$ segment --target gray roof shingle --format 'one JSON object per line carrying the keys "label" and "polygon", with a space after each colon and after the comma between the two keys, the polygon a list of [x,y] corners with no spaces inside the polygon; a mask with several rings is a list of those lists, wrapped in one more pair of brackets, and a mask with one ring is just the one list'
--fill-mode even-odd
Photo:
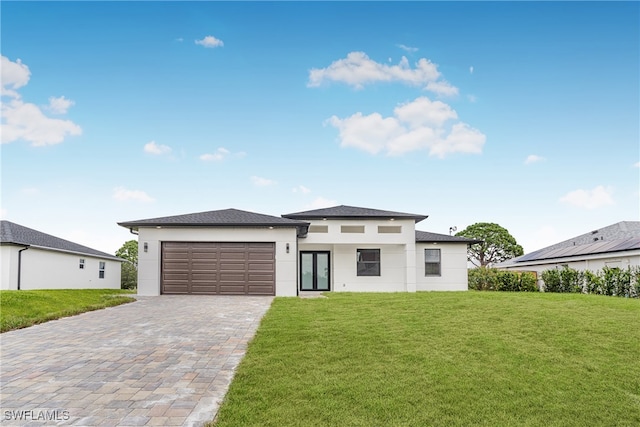
{"label": "gray roof shingle", "polygon": [[417,230],[415,231],[416,237],[416,242],[423,242],[432,243],[436,242],[451,243],[464,243],[469,244],[480,243],[482,240],[471,239],[458,236],[452,236],[448,235],[422,231]]}
{"label": "gray roof shingle", "polygon": [[89,255],[101,258],[106,258],[114,260],[123,261],[122,259],[110,254],[100,251],[57,237],[8,221],[2,219],[0,229],[0,242],[6,244],[12,244],[38,247],[67,252],[71,252],[85,255]]}
{"label": "gray roof shingle", "polygon": [[414,219],[416,223],[427,218],[427,215],[422,215],[407,213],[390,211],[358,207],[342,205],[338,206],[293,213],[282,215],[283,218],[298,219],[307,219],[307,220],[328,218],[337,219]]}
{"label": "gray roof shingle", "polygon": [[309,223],[268,215],[255,213],[236,209],[226,209],[222,210],[218,210],[187,214],[130,221],[119,222],[118,225],[128,228],[163,226],[199,226],[203,227],[208,226],[251,226],[258,227],[262,226],[279,227],[305,227]]}
{"label": "gray roof shingle", "polygon": [[502,265],[511,265],[519,263],[527,262],[588,255],[609,253],[640,249],[640,221],[623,221],[595,230],[538,250],[504,262]]}

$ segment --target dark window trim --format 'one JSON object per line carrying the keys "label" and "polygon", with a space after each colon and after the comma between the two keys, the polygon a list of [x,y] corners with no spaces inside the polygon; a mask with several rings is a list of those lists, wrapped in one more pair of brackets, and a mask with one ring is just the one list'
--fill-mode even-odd
{"label": "dark window trim", "polygon": [[105,278],[106,262],[100,261],[99,264],[99,279],[103,279]]}
{"label": "dark window trim", "polygon": [[[299,254],[300,265],[299,280],[299,291],[304,292],[322,291],[323,292],[331,291],[331,258],[330,251],[300,251]],[[317,277],[314,273],[313,277],[312,289],[303,289],[302,286],[303,277],[302,266],[302,260],[303,254],[312,254],[313,272],[315,273],[317,270],[317,254],[327,254],[328,281],[328,289],[317,289]]]}
{"label": "dark window trim", "polygon": [[[441,277],[442,275],[442,252],[440,248],[425,248],[424,250],[425,262],[424,261],[425,267],[425,277]],[[429,251],[432,250],[438,251],[438,262],[427,262],[426,257],[427,251]],[[438,269],[438,273],[431,273],[427,271],[427,265],[437,265]]]}
{"label": "dark window trim", "polygon": [[[359,277],[381,277],[381,250],[378,248],[363,248],[365,249],[357,248],[356,251],[356,275]],[[358,254],[363,251],[377,251],[377,261],[360,261],[358,258]],[[373,265],[377,264],[378,268],[377,269],[377,274],[362,274],[367,270],[361,271],[359,267],[362,263],[363,266],[369,265]]]}

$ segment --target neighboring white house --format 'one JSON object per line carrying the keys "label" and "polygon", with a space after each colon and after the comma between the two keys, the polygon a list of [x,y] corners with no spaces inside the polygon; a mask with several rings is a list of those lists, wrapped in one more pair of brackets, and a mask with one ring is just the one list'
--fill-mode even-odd
{"label": "neighboring white house", "polygon": [[109,254],[31,229],[2,219],[0,231],[1,290],[65,289],[119,289],[121,285],[121,259]]}
{"label": "neighboring white house", "polygon": [[575,237],[536,251],[506,261],[496,265],[496,268],[521,271],[536,271],[540,282],[540,273],[546,270],[565,266],[582,271],[588,270],[596,272],[604,267],[618,267],[624,269],[635,266],[640,266],[640,221],[623,221]]}
{"label": "neighboring white house", "polygon": [[139,295],[184,294],[228,294],[294,296],[301,294],[328,291],[411,292],[418,290],[467,290],[467,245],[477,241],[464,238],[415,230],[415,224],[427,216],[346,206],[328,208],[289,214],[278,217],[230,209],[124,222],[118,224],[139,234],[138,291]]}

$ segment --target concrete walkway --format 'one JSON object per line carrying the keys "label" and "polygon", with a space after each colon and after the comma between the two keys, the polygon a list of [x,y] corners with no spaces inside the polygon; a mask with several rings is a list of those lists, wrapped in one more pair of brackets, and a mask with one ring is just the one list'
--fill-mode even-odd
{"label": "concrete walkway", "polygon": [[260,321],[272,302],[273,297],[217,296],[163,296],[159,297],[141,297],[136,302],[54,321],[24,329],[0,334],[0,426],[72,425],[85,426],[198,426],[213,419],[228,388],[235,369],[245,353],[248,341],[252,338]]}

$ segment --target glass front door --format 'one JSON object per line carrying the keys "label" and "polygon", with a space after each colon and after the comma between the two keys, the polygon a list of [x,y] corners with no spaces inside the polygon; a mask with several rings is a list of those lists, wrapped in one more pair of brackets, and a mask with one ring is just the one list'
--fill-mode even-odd
{"label": "glass front door", "polygon": [[303,291],[330,291],[330,270],[329,257],[330,253],[325,251],[315,251],[313,252],[301,252],[300,285],[300,289]]}

